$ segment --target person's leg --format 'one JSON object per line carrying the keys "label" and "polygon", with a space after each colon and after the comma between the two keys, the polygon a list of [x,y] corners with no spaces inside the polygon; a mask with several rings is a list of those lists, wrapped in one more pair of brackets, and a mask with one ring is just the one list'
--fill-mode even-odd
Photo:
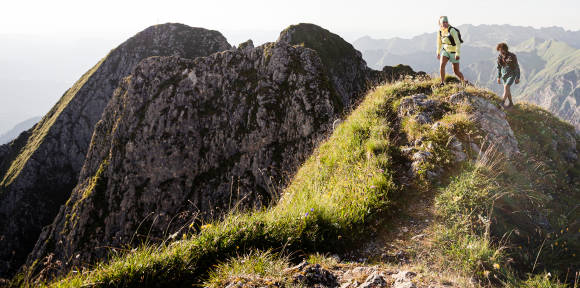
{"label": "person's leg", "polygon": [[504,89],[505,96],[509,101],[508,107],[514,106],[513,105],[513,103],[511,95],[511,89],[510,91],[511,84],[505,84]]}
{"label": "person's leg", "polygon": [[446,65],[449,59],[448,57],[441,55],[440,60],[440,70],[441,82],[443,85],[445,78],[445,71]]}
{"label": "person's leg", "polygon": [[453,69],[454,72],[456,76],[460,79],[463,84],[465,82],[464,77],[462,73],[460,71],[459,63],[452,63]]}
{"label": "person's leg", "polygon": [[505,106],[505,102],[507,99],[507,89],[509,88],[506,88],[510,86],[508,85],[504,85],[504,91],[502,97],[502,106]]}

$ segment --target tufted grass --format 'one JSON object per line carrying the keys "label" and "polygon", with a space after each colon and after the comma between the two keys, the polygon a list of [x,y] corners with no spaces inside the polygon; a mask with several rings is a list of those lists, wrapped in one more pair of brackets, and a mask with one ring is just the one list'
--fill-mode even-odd
{"label": "tufted grass", "polygon": [[[499,101],[496,95],[476,87],[463,88],[453,83],[440,88],[433,85],[439,82],[435,79],[421,82],[406,81],[377,87],[367,95],[361,103],[300,168],[275,205],[260,211],[233,211],[222,220],[207,223],[199,228],[193,227],[178,241],[152,246],[144,246],[96,265],[89,270],[71,273],[51,283],[27,283],[23,286],[41,285],[52,287],[184,287],[203,283],[216,287],[236,277],[253,280],[246,275],[257,275],[261,284],[286,282],[278,271],[288,265],[287,253],[322,253],[340,251],[356,244],[378,217],[397,207],[399,198],[405,190],[397,183],[397,170],[401,157],[397,140],[402,134],[411,139],[422,137],[435,144],[434,157],[428,161],[426,169],[450,165],[449,138],[453,134],[461,140],[481,138],[467,108],[459,105],[453,107],[442,117],[440,128],[415,127],[404,119],[399,123],[395,114],[402,97],[418,93],[428,94],[430,98],[444,100],[453,93],[465,90],[493,101]],[[435,206],[439,220],[432,250],[432,270],[450,266],[477,281],[479,286],[538,287],[564,287],[555,277],[551,278],[545,273],[525,275],[527,265],[515,267],[510,259],[518,254],[535,255],[537,247],[521,253],[510,238],[493,236],[493,227],[490,221],[500,200],[515,207],[527,207],[531,198],[543,205],[544,188],[557,187],[558,182],[544,182],[541,190],[529,184],[546,170],[533,168],[531,162],[498,160],[491,147],[479,154],[476,161],[453,167],[452,177],[435,189],[431,186],[416,186],[426,193],[437,193]],[[507,115],[523,153],[536,161],[546,161],[550,156],[543,145],[552,141],[535,135],[533,123],[540,122],[542,129],[552,128],[550,139],[561,138],[568,127],[527,106],[519,105]],[[558,163],[543,163],[557,173],[572,173],[574,167],[558,170],[561,158],[555,158]],[[551,173],[551,181],[558,181],[559,174]],[[553,257],[562,257],[564,251],[562,247]],[[552,238],[548,241],[552,250],[557,239]],[[313,254],[313,264],[320,257]]]}
{"label": "tufted grass", "polygon": [[227,284],[240,282],[250,286],[264,286],[269,287],[274,285],[278,286],[288,287],[293,285],[288,274],[284,270],[289,268],[291,264],[288,258],[269,251],[251,251],[247,254],[230,259],[226,262],[221,263],[215,266],[209,274],[208,280],[204,282],[204,287],[214,288],[225,287]]}
{"label": "tufted grass", "polygon": [[210,268],[234,255],[241,255],[256,249],[273,249],[288,251],[336,251],[347,248],[365,232],[365,226],[392,207],[401,189],[395,182],[398,148],[392,139],[395,128],[391,102],[397,96],[423,89],[432,84],[398,83],[379,87],[369,93],[364,100],[332,134],[327,141],[322,142],[314,153],[300,168],[288,187],[284,190],[278,203],[265,210],[245,212],[235,211],[226,216],[224,220],[205,223],[198,232],[193,230],[183,236],[182,240],[163,245],[142,247],[126,255],[119,256],[97,265],[90,271],[81,273],[70,273],[57,281],[43,285],[54,287],[75,287],[79,285],[87,285],[95,287],[129,287],[188,286],[202,281]]}

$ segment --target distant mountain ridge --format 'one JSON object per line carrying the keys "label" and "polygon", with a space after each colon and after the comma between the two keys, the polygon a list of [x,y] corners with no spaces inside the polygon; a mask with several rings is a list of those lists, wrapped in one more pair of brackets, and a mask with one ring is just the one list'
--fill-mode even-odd
{"label": "distant mountain ridge", "polygon": [[0,135],[0,145],[5,144],[11,141],[17,137],[18,137],[18,135],[24,131],[29,129],[35,125],[41,118],[40,116],[36,116],[25,120],[17,124],[13,128],[6,132]]}
{"label": "distant mountain ridge", "polygon": [[[497,54],[495,50],[496,43],[507,42],[511,51],[516,52],[522,71],[521,83],[512,87],[515,99],[528,101],[539,105],[551,111],[561,118],[571,123],[580,130],[580,90],[576,75],[580,74],[580,31],[567,31],[560,27],[536,28],[505,25],[475,25],[466,24],[457,26],[465,42],[462,46],[462,71],[469,81],[501,94],[504,88],[496,83],[495,59]],[[374,68],[402,63],[431,74],[438,74],[439,64],[436,58],[436,31],[405,39],[398,38],[386,39],[373,39],[367,36],[354,41],[353,45],[361,51],[369,66]],[[447,73],[451,73],[449,66]]]}

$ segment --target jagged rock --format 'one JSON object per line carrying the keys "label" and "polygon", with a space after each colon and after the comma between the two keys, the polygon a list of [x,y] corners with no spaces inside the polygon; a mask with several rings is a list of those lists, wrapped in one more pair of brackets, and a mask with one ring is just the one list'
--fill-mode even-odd
{"label": "jagged rock", "polygon": [[419,151],[415,153],[414,153],[412,157],[412,160],[416,162],[422,162],[426,161],[426,159],[432,156],[432,153],[431,153],[427,151]]}
{"label": "jagged rock", "polygon": [[414,119],[417,123],[422,124],[427,124],[432,122],[433,120],[425,113],[420,113],[416,115],[415,115]]}
{"label": "jagged rock", "polygon": [[414,283],[410,282],[403,282],[399,283],[395,283],[392,287],[393,288],[417,288],[417,287]]}
{"label": "jagged rock", "polygon": [[252,40],[247,40],[247,41],[240,44],[239,43],[238,49],[244,50],[247,49],[251,49],[255,48]]}
{"label": "jagged rock", "polygon": [[463,161],[467,160],[467,155],[463,150],[463,144],[456,138],[454,136],[450,144],[451,153],[454,155],[454,161],[457,162],[463,162]]}
{"label": "jagged rock", "polygon": [[[295,27],[281,34],[280,41],[253,48],[235,49],[191,60],[174,57],[154,57],[142,61],[116,91],[95,131],[78,184],[51,226],[43,232],[28,260],[28,265],[53,251],[56,259],[70,259],[73,252],[80,255],[65,263],[65,269],[80,263],[91,263],[106,256],[111,250],[96,247],[118,247],[146,240],[142,235],[161,238],[166,231],[174,231],[196,216],[208,218],[223,213],[239,201],[241,207],[262,206],[285,185],[284,181],[312,151],[332,127],[332,121],[343,113],[344,99],[353,100],[363,87],[355,83],[366,70],[363,59],[351,58],[353,53],[321,55],[317,50],[291,44],[301,27]],[[338,37],[325,30],[320,39],[335,39],[328,46],[336,47]],[[325,66],[324,59],[335,55],[332,68]],[[307,40],[316,43],[315,37]]]}
{"label": "jagged rock", "polygon": [[240,288],[244,287],[244,283],[240,281],[236,281],[238,282],[233,282],[228,284],[225,288]]}
{"label": "jagged rock", "polygon": [[295,266],[288,268],[287,267],[284,271],[284,273],[289,273],[295,271],[302,271],[310,264],[306,261],[302,261],[301,263]]}
{"label": "jagged rock", "polygon": [[303,270],[302,273],[298,273],[293,276],[294,282],[302,284],[308,287],[338,287],[337,277],[330,271],[323,268],[318,264],[316,264],[308,267]]}
{"label": "jagged rock", "polygon": [[366,278],[365,282],[358,287],[361,288],[374,288],[387,287],[387,283],[382,274],[378,272],[374,272]]}
{"label": "jagged rock", "polygon": [[440,102],[435,100],[429,99],[424,93],[421,93],[406,97],[402,99],[398,109],[398,113],[399,117],[411,116],[414,115],[412,118],[420,124],[428,124],[439,118],[443,115],[443,111],[440,107]]}
{"label": "jagged rock", "polygon": [[10,276],[24,261],[37,239],[42,227],[52,222],[60,207],[68,198],[77,181],[93,133],[93,129],[120,80],[129,74],[138,62],[150,56],[163,55],[173,55],[189,58],[209,55],[215,52],[229,49],[230,45],[219,32],[198,28],[193,28],[180,24],[165,24],[151,27],[139,33],[113,50],[90,70],[67,91],[47,115],[33,128],[26,133],[20,135],[12,144],[11,150],[0,164],[0,276]]}
{"label": "jagged rock", "polygon": [[505,112],[500,109],[497,105],[484,98],[470,94],[466,92],[460,92],[450,96],[449,100],[451,103],[458,104],[463,103],[472,107],[475,121],[486,135],[486,139],[490,142],[501,152],[508,158],[513,156],[519,152],[517,140],[515,138],[513,131],[506,118]]}
{"label": "jagged rock", "polygon": [[414,283],[411,282],[412,278],[413,278],[418,275],[414,272],[408,271],[401,271],[398,273],[390,276],[395,279],[395,282],[393,287],[405,288],[409,288],[416,287]]}
{"label": "jagged rock", "polygon": [[317,51],[336,92],[341,96],[340,102],[345,108],[351,106],[369,87],[369,80],[372,76],[372,71],[366,65],[361,53],[338,35],[331,33],[327,30],[312,24],[302,23],[297,25],[292,25],[281,32],[277,41],[287,43],[291,45],[299,45]]}

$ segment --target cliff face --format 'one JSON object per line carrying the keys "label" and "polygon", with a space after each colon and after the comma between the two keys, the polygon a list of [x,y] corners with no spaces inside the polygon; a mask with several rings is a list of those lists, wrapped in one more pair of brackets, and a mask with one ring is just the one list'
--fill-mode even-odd
{"label": "cliff face", "polygon": [[7,276],[14,272],[24,261],[37,239],[42,227],[50,223],[57,213],[59,208],[68,198],[77,181],[93,133],[93,129],[121,79],[129,74],[138,62],[147,57],[159,55],[175,55],[187,58],[195,58],[231,48],[226,40],[219,32],[189,27],[179,24],[166,24],[151,27],[139,33],[112,51],[90,70],[67,91],[47,115],[33,128],[2,148],[5,156],[0,159],[0,276]]}
{"label": "cliff face", "polygon": [[365,91],[367,87],[371,71],[367,66],[360,52],[355,49],[351,44],[345,41],[337,35],[315,25],[302,23],[303,24],[293,25],[281,32],[277,42],[284,42],[294,45],[299,45],[317,51],[333,85],[337,92],[341,95],[341,99],[344,106],[349,106],[361,96],[360,93]]}
{"label": "cliff face", "polygon": [[576,131],[580,131],[580,69],[574,69],[560,75],[552,76],[549,82],[542,88],[526,93],[525,100],[533,102],[550,111],[562,119],[566,120],[574,126]]}
{"label": "cliff face", "polygon": [[[366,90],[365,82],[370,72],[358,52],[351,47],[331,56],[323,54],[334,42],[310,50],[307,45],[294,45],[293,29],[281,33],[279,41],[254,48],[251,42],[243,43],[240,48],[190,60],[177,57],[154,57],[141,62],[116,91],[95,131],[79,181],[66,205],[62,208],[52,225],[43,231],[28,261],[29,265],[52,253],[63,267],[92,262],[109,253],[111,247],[137,243],[147,239],[164,239],[194,217],[209,218],[220,214],[238,204],[244,207],[264,205],[279,193],[279,189],[331,128],[334,120],[340,117],[345,108]],[[298,30],[321,39],[333,39],[346,48],[349,44],[337,36],[316,26],[300,24]],[[326,63],[340,63],[342,68],[330,67]]]}

